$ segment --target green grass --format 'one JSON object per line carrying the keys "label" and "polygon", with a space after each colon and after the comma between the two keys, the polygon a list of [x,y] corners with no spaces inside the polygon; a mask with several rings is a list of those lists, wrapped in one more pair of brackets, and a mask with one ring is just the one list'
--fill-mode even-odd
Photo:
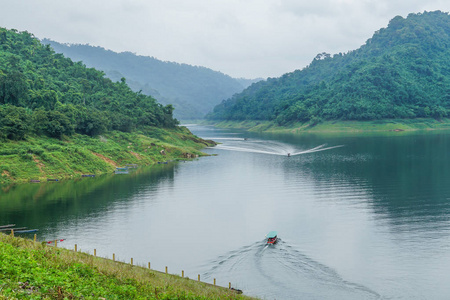
{"label": "green grass", "polygon": [[431,130],[446,130],[450,129],[450,119],[434,120],[436,119],[392,119],[390,120],[360,121],[325,121],[313,126],[309,123],[294,123],[284,126],[278,126],[276,123],[268,121],[261,121],[251,120],[238,122],[236,121],[225,121],[216,123],[212,122],[204,122],[204,124],[211,124],[223,128],[239,128],[257,132],[278,132],[295,133],[340,134],[376,133],[386,133],[390,132],[395,133],[406,131]]}
{"label": "green grass", "polygon": [[170,130],[155,128],[146,132],[134,133],[113,132],[94,138],[83,135],[76,135],[59,140],[40,136],[29,136],[23,141],[2,141],[0,149],[0,185],[15,182],[25,182],[33,179],[37,180],[58,179],[78,177],[84,174],[100,174],[113,172],[115,168],[126,164],[151,165],[157,162],[184,158],[185,153],[196,155],[204,155],[200,150],[211,143],[194,136],[185,128]]}
{"label": "green grass", "polygon": [[48,246],[44,243],[36,243],[32,241],[3,234],[0,234],[0,299],[159,299],[252,299],[225,288],[218,287],[173,275],[165,274],[141,267],[92,256],[87,254]]}

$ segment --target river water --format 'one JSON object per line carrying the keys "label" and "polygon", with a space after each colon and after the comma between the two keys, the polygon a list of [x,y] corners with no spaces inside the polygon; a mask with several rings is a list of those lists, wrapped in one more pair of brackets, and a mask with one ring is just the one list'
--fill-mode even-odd
{"label": "river water", "polygon": [[[151,268],[179,275],[183,269],[187,277],[212,283],[215,277],[218,285],[228,286],[228,282],[246,294],[264,299],[450,299],[450,236],[450,132],[396,133],[360,136],[259,134],[191,125],[191,130],[199,136],[221,142],[217,147],[205,149],[210,156],[193,161],[163,164],[137,170],[128,175],[107,175],[94,178],[3,187],[0,193],[0,225],[11,223],[39,229],[38,240],[65,239],[58,246],[73,249],[75,243],[81,251],[91,253],[96,249],[98,255],[128,262],[133,258],[135,264],[146,265],[151,262]],[[278,231],[279,241],[274,247],[265,245],[265,234],[273,230]]]}

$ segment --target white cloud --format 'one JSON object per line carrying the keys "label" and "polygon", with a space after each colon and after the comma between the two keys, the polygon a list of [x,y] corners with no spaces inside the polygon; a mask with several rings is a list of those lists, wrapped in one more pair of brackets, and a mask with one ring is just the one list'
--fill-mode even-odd
{"label": "white cloud", "polygon": [[405,17],[410,13],[437,10],[450,11],[450,1],[434,0],[425,1],[419,0],[317,0],[313,1],[299,0],[226,0],[207,1],[203,0],[169,0],[165,1],[145,0],[112,0],[80,1],[24,0],[16,1],[0,0],[0,26],[30,31],[40,38],[47,37],[60,42],[87,43],[116,51],[128,51],[165,60],[204,66],[220,71],[235,77],[275,77],[306,66],[318,52],[339,53],[359,48],[379,28],[386,27],[390,19],[398,15]]}

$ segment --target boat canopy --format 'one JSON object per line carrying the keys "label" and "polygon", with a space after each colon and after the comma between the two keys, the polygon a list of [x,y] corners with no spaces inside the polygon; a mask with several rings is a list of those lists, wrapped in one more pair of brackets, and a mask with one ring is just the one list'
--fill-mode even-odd
{"label": "boat canopy", "polygon": [[277,235],[277,231],[272,231],[267,234],[267,238],[275,238]]}

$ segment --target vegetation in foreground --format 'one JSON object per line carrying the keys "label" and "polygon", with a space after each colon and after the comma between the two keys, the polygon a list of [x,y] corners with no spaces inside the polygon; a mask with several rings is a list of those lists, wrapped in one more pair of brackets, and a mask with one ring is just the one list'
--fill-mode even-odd
{"label": "vegetation in foreground", "polygon": [[79,177],[83,174],[93,174],[112,173],[116,167],[123,167],[127,164],[149,165],[162,161],[189,158],[204,154],[199,149],[215,143],[203,140],[192,135],[187,128],[180,127],[175,129],[153,128],[144,132],[127,133],[114,131],[95,137],[79,134],[75,134],[69,137],[65,136],[62,140],[43,136],[28,136],[25,140],[13,141],[5,141],[1,143],[0,154],[0,184],[6,184],[14,182],[25,182],[31,180],[41,180]]}
{"label": "vegetation in foreground", "polygon": [[216,287],[203,283],[173,275],[164,274],[144,268],[96,257],[83,253],[52,247],[21,238],[16,238],[0,233],[0,298],[13,299],[252,299],[225,288]]}

